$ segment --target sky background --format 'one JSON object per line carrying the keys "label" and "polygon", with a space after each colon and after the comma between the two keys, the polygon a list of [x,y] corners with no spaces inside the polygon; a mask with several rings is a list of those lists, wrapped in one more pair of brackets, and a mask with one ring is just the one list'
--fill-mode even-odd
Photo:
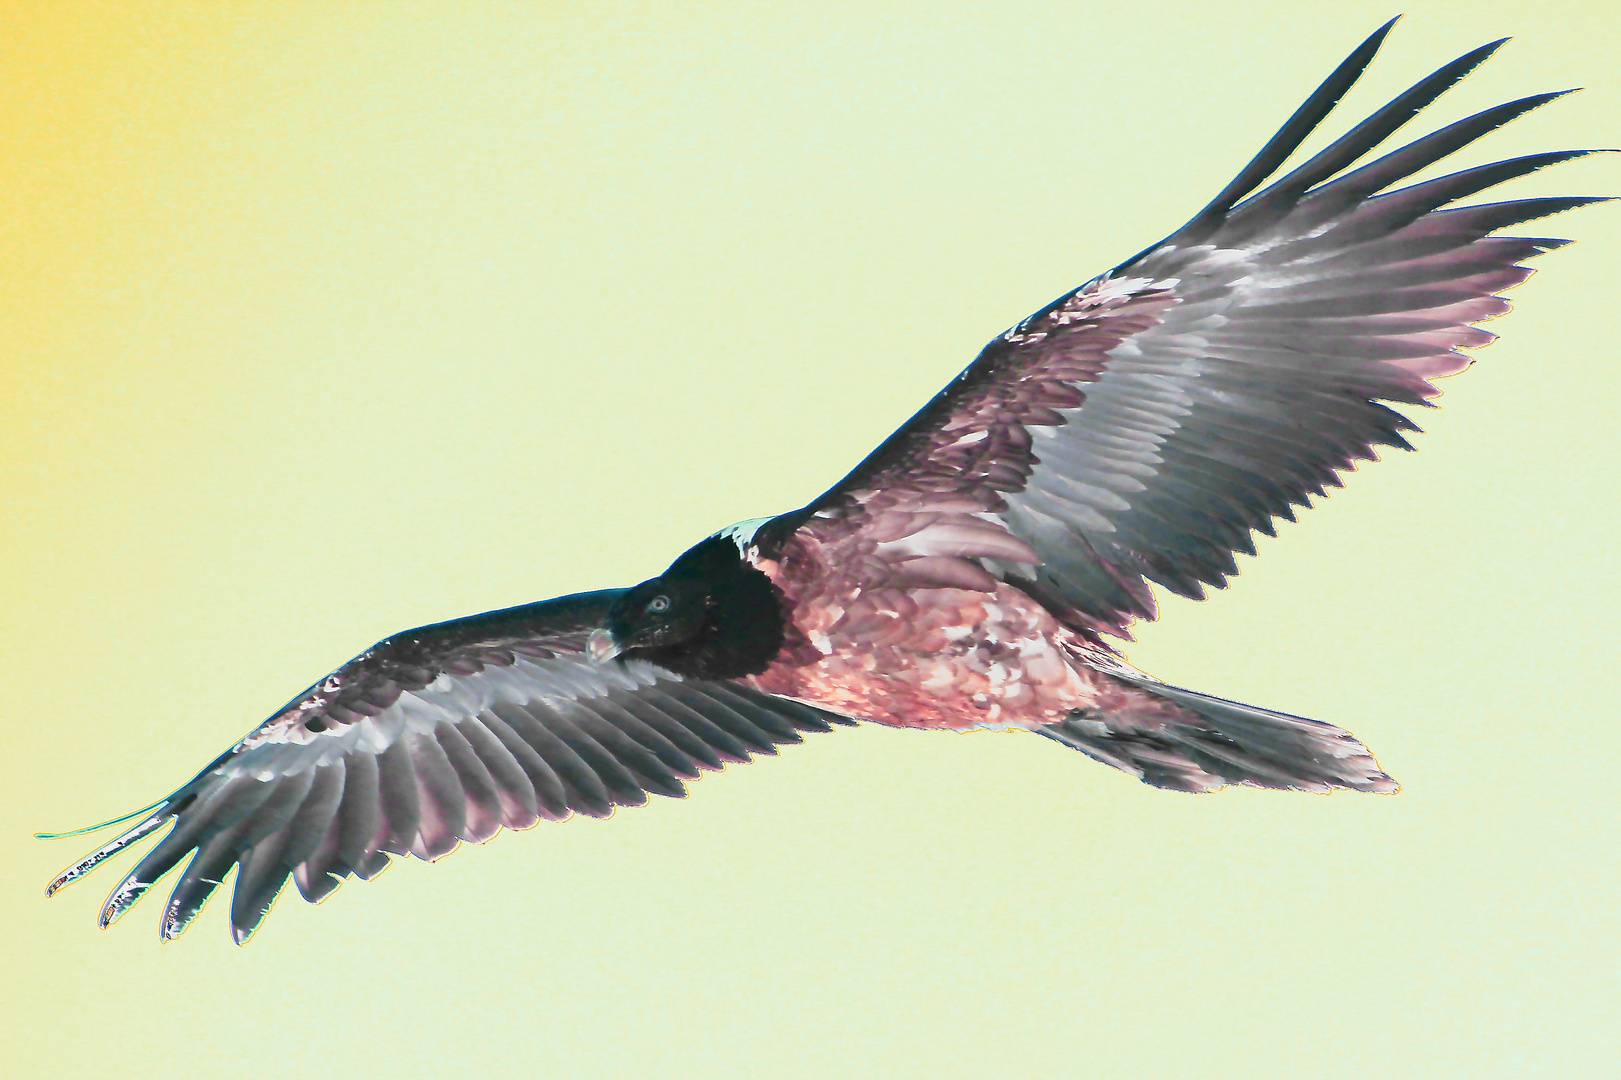
{"label": "sky background", "polygon": [[[289,891],[247,949],[230,945],[223,894],[180,941],[159,947],[157,893],[102,935],[94,916],[128,857],[46,903],[42,886],[99,839],[32,839],[134,809],[170,791],[301,688],[380,637],[406,627],[654,575],[688,544],[734,520],[798,507],[844,473],[1008,324],[1170,231],[1212,196],[1394,4],[510,4],[0,3],[0,501],[0,657],[7,679],[0,814],[0,1040],[11,1076],[765,1077],[1600,1076],[1621,1053],[1617,677],[1616,295],[1621,209],[1593,207],[1532,228],[1583,242],[1545,258],[1474,370],[1448,382],[1417,453],[1366,468],[1204,604],[1173,600],[1128,655],[1165,680],[1349,726],[1406,787],[1397,797],[1164,793],[1030,735],[842,730],[607,820],[548,825],[344,887],[317,909]],[[1453,168],[1527,151],[1621,143],[1621,15],[1612,3],[1412,2],[1384,52],[1330,126],[1336,133],[1449,58],[1502,34],[1516,40],[1412,127],[1415,133],[1528,92],[1589,86],[1459,155]],[[1587,159],[1515,184],[1519,194],[1621,194],[1621,159]]]}

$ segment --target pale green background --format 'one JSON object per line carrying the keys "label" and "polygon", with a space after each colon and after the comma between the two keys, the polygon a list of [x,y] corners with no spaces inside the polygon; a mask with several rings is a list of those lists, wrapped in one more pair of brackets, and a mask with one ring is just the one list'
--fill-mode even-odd
{"label": "pale green background", "polygon": [[[325,670],[398,628],[652,575],[686,544],[733,520],[798,506],[853,464],[1007,324],[1167,232],[1204,203],[1394,3],[1146,4],[676,5],[8,4],[0,24],[0,214],[7,286],[0,291],[5,717],[2,1068],[10,1076],[1284,1077],[1609,1076],[1620,1048],[1616,634],[1618,209],[1598,207],[1534,227],[1584,242],[1548,259],[1474,372],[1450,381],[1418,454],[1376,465],[1262,552],[1229,595],[1171,604],[1130,656],[1173,682],[1347,724],[1406,786],[1398,797],[1160,793],[1033,736],[844,730],[607,821],[548,826],[345,888],[317,910],[288,894],[249,949],[230,946],[220,898],[180,942],[159,948],[154,897],[102,935],[93,917],[127,859],[47,904],[41,886],[95,840],[31,840],[156,799]],[[1621,142],[1621,20],[1613,4],[1414,3],[1336,131],[1453,55],[1504,33],[1518,39],[1414,130],[1529,92],[1589,85],[1459,159]],[[1518,184],[1521,193],[1621,193],[1621,159],[1590,159]]]}

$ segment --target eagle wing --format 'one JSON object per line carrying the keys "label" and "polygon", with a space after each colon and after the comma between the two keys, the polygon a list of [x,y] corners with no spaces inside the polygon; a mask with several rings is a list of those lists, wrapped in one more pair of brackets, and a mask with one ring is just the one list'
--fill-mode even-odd
{"label": "eagle wing", "polygon": [[1453,204],[1500,183],[1592,151],[1542,153],[1491,163],[1405,187],[1396,184],[1560,93],[1540,94],[1492,107],[1355,168],[1357,162],[1503,44],[1489,43],[1440,68],[1299,166],[1252,195],[1321,122],[1367,66],[1391,26],[1387,23],[1340,65],[1226,189],[1173,235],[1039,311],[990,343],[969,367],[850,474],[791,521],[821,543],[864,554],[887,575],[913,584],[989,588],[999,579],[1019,585],[1076,628],[1126,637],[1130,621],[1157,613],[1148,581],[1194,599],[1237,572],[1233,553],[1254,554],[1252,530],[1268,534],[1382,446],[1412,449],[1405,436],[1419,428],[1393,405],[1420,406],[1437,393],[1433,381],[1473,362],[1461,349],[1484,346],[1495,336],[1473,325],[1510,309],[1500,293],[1531,275],[1521,262],[1568,241],[1492,235],[1498,230],[1602,199],[1543,197],[1458,207]]}
{"label": "eagle wing", "polygon": [[350,875],[371,879],[397,854],[436,860],[465,841],[482,842],[504,827],[521,829],[576,813],[605,818],[617,806],[642,806],[650,794],[681,797],[684,781],[801,739],[801,734],[853,721],[727,681],[688,680],[642,660],[600,665],[586,658],[586,642],[621,591],[613,590],[566,597],[420,628],[387,638],[301,694],[147,814],[132,828],[55,879],[48,894],[81,877],[111,856],[166,825],[173,827],[114,889],[100,915],[105,928],[189,855],[160,925],[165,940],[181,934],[234,865],[237,870],[229,922],[238,944],[249,939],[290,877],[310,902],[322,900]]}

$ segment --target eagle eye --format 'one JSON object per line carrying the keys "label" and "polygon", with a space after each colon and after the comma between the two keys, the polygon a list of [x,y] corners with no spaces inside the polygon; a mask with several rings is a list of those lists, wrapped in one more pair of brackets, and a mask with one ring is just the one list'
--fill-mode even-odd
{"label": "eagle eye", "polygon": [[650,600],[646,606],[646,610],[650,613],[659,614],[668,610],[670,606],[670,600],[668,596],[663,595],[659,595]]}

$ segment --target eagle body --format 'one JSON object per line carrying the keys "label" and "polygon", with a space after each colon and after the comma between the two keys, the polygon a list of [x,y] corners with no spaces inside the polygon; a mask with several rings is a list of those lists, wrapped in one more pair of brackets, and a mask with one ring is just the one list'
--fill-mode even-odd
{"label": "eagle body", "polygon": [[165,875],[180,869],[159,925],[165,940],[180,934],[233,871],[230,930],[245,943],[289,880],[316,902],[349,877],[372,878],[399,855],[435,860],[465,841],[684,793],[688,780],[862,720],[909,729],[1028,729],[1159,788],[1203,793],[1230,784],[1314,792],[1396,790],[1365,745],[1341,727],[1171,686],[1129,665],[1109,642],[1157,613],[1153,585],[1193,599],[1227,583],[1243,554],[1382,448],[1410,449],[1411,417],[1494,336],[1477,325],[1510,309],[1502,294],[1531,275],[1524,262],[1568,242],[1501,231],[1603,199],[1565,195],[1468,202],[1487,189],[1592,151],[1527,154],[1415,182],[1427,168],[1561,94],[1537,94],[1492,107],[1374,156],[1377,147],[1503,44],[1495,41],[1446,64],[1285,172],[1289,161],[1371,62],[1389,23],[1342,62],[1228,185],[1169,236],[1016,323],[851,472],[804,508],[734,526],[702,540],[642,584],[534,603],[405,631],[378,643],[299,694],[173,793],[122,820],[136,823],[52,881],[52,893],[146,837],[162,834],[111,893],[100,919],[109,926]]}
{"label": "eagle body", "polygon": [[795,537],[777,559],[751,557],[782,593],[788,630],[786,647],[765,672],[749,678],[751,685],[766,692],[809,702],[825,709],[892,726],[960,730],[1015,727],[1034,728],[1061,720],[1072,711],[1099,707],[1109,690],[1108,677],[1087,659],[1107,656],[1016,587],[997,582],[988,590],[909,586],[893,579],[872,584],[828,561],[825,547],[809,537]]}

